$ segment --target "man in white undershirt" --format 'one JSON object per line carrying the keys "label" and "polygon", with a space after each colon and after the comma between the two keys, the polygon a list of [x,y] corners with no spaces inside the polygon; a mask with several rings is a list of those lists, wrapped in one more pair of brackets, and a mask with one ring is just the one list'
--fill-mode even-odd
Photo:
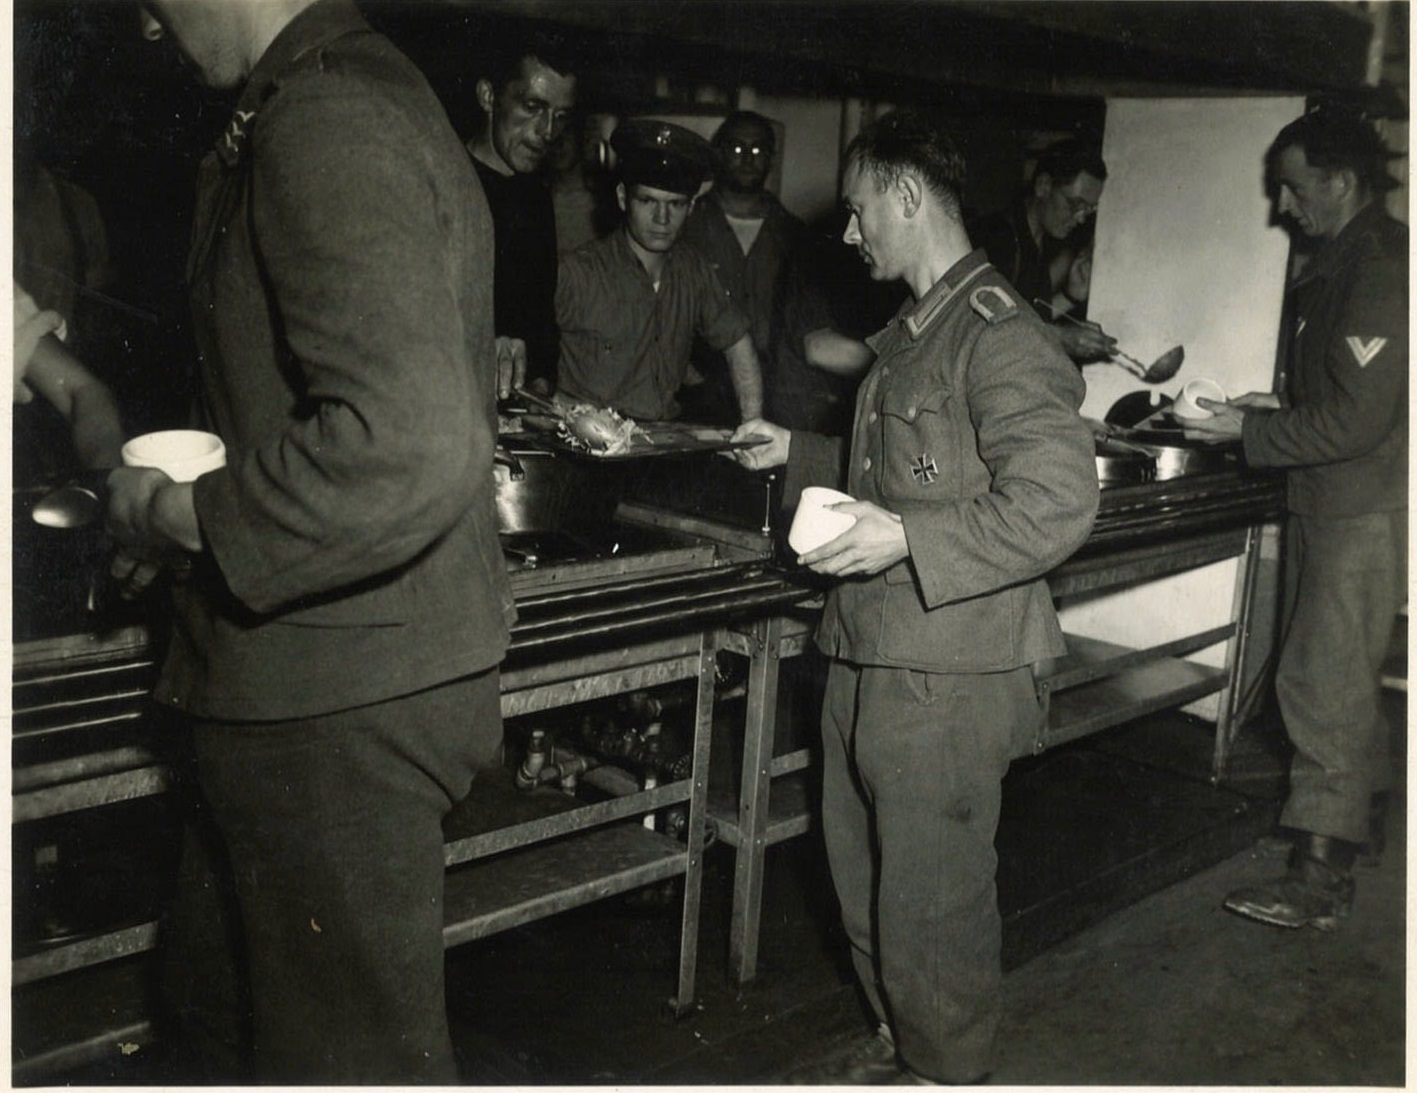
{"label": "man in white undershirt", "polygon": [[[711,140],[716,159],[715,186],[695,204],[682,238],[707,258],[732,299],[749,315],[753,341],[764,370],[765,398],[771,418],[798,427],[834,432],[832,425],[849,413],[856,378],[873,357],[863,343],[837,333],[825,296],[809,277],[814,242],[806,226],[766,187],[778,150],[772,121],[752,111],[739,111],[727,116]],[[705,367],[696,356],[695,362],[706,375],[705,396],[712,402],[716,376],[712,360]]]}

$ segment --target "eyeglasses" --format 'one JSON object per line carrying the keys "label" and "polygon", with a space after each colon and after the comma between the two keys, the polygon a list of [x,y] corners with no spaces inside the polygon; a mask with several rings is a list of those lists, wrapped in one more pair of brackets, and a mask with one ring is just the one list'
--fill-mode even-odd
{"label": "eyeglasses", "polygon": [[726,146],[726,152],[731,155],[741,157],[751,157],[756,158],[766,156],[768,150],[757,144],[750,144],[735,143]]}
{"label": "eyeglasses", "polygon": [[1082,198],[1062,193],[1072,216],[1086,218],[1095,215],[1097,211],[1097,205]]}

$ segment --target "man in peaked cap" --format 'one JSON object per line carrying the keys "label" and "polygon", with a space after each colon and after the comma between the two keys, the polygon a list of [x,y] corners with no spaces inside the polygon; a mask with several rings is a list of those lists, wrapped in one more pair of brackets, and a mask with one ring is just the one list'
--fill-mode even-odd
{"label": "man in peaked cap", "polygon": [[762,414],[762,379],[746,313],[732,301],[709,263],[695,249],[676,246],[697,193],[711,175],[712,153],[707,141],[681,125],[650,119],[633,119],[619,124],[610,141],[618,162],[617,200],[625,219],[618,229],[562,258],[556,297],[557,320],[561,332],[558,395],[564,400],[608,406],[628,416],[646,420],[674,419],[681,411],[676,394],[687,378],[694,335],[725,354],[742,421]]}

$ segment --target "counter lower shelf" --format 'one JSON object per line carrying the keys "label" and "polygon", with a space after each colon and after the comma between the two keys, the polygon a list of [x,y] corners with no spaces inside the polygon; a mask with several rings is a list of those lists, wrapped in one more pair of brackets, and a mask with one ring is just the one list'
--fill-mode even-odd
{"label": "counter lower shelf", "polygon": [[738,787],[728,787],[709,793],[709,813],[715,823],[719,840],[735,849],[744,846],[745,838],[755,838],[767,847],[805,833],[811,828],[814,809],[810,782],[819,775],[810,769],[809,752],[797,751],[781,757],[772,765],[771,774],[773,781],[766,822],[752,836],[746,833],[740,821],[742,800]]}
{"label": "counter lower shelf", "polygon": [[[446,945],[459,945],[575,907],[674,877],[683,877],[679,979],[670,1006],[680,1015],[693,1003],[704,836],[708,749],[714,691],[713,632],[690,624],[668,633],[646,627],[607,648],[573,652],[569,642],[562,657],[525,661],[503,674],[503,713],[511,718],[681,680],[695,682],[690,775],[646,789],[633,782],[610,789],[604,799],[584,800],[561,794],[524,794],[514,808],[479,825],[460,827],[455,815],[444,829],[447,876],[444,938]],[[26,818],[37,819],[162,791],[166,774],[151,751],[132,746],[29,768],[22,777]],[[47,993],[46,979],[82,992],[81,969],[95,973],[157,948],[161,937],[156,921],[139,921],[16,952],[11,966],[17,1005],[34,992]],[[115,1029],[134,1036],[130,1023],[98,1019],[96,1031],[77,1029],[68,1047],[34,1048],[16,1041],[13,1059],[28,1059],[29,1073],[53,1072],[91,1060],[98,1041],[114,1046]],[[654,831],[655,815],[666,809],[686,810],[685,841]],[[729,615],[744,608],[742,599],[712,604]]]}
{"label": "counter lower shelf", "polygon": [[[56,1074],[144,1050],[155,1040],[149,995],[151,974],[144,958],[136,957],[99,966],[85,973],[84,990],[76,990],[67,978],[49,979],[23,988],[23,1005],[12,1004],[11,1042],[12,1046],[11,1083],[17,1086],[45,1084]],[[89,1035],[76,1040],[71,1031],[77,1027],[95,1030]]]}
{"label": "counter lower shelf", "polygon": [[[555,841],[454,868],[446,875],[444,942],[448,948],[464,944],[558,913],[663,880],[684,875],[688,866],[687,850],[682,843],[632,821],[576,834],[573,849]],[[28,990],[24,1011],[34,1017],[16,1028],[13,1077],[27,1079],[102,1060],[118,1050],[137,1050],[152,1041],[153,1032],[141,986],[125,983],[134,976],[123,959],[155,949],[158,941],[158,923],[148,922],[14,961],[11,986]],[[83,997],[97,997],[91,1018],[73,1011],[74,992],[53,977],[102,962],[108,967],[92,968]],[[58,1028],[87,1024],[102,1031],[77,1041],[59,1034]],[[40,1020],[49,993],[62,997],[66,1012]]]}
{"label": "counter lower shelf", "polygon": [[[1034,746],[1037,752],[1152,713],[1184,705],[1224,689],[1228,678],[1224,668],[1213,668],[1155,650],[1141,651],[1101,640],[1068,635],[1069,654],[1040,666],[1036,686],[1047,711],[1047,720]],[[1219,628],[1210,634],[1214,643],[1225,640],[1234,628]]]}
{"label": "counter lower shelf", "polygon": [[473,941],[550,915],[683,874],[688,866],[685,845],[638,823],[623,823],[576,835],[573,849],[554,842],[493,859],[480,861],[451,870],[446,876],[444,942],[449,947]]}

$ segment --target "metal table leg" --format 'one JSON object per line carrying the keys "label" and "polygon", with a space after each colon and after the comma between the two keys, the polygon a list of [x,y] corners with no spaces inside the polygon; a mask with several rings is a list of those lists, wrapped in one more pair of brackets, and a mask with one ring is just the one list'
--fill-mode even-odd
{"label": "metal table leg", "polygon": [[738,814],[739,842],[735,859],[734,891],[730,929],[729,964],[731,977],[740,984],[751,980],[756,974],[758,934],[763,891],[776,716],[783,617],[776,616],[756,621],[751,630],[752,649],[749,662],[746,716]]}

